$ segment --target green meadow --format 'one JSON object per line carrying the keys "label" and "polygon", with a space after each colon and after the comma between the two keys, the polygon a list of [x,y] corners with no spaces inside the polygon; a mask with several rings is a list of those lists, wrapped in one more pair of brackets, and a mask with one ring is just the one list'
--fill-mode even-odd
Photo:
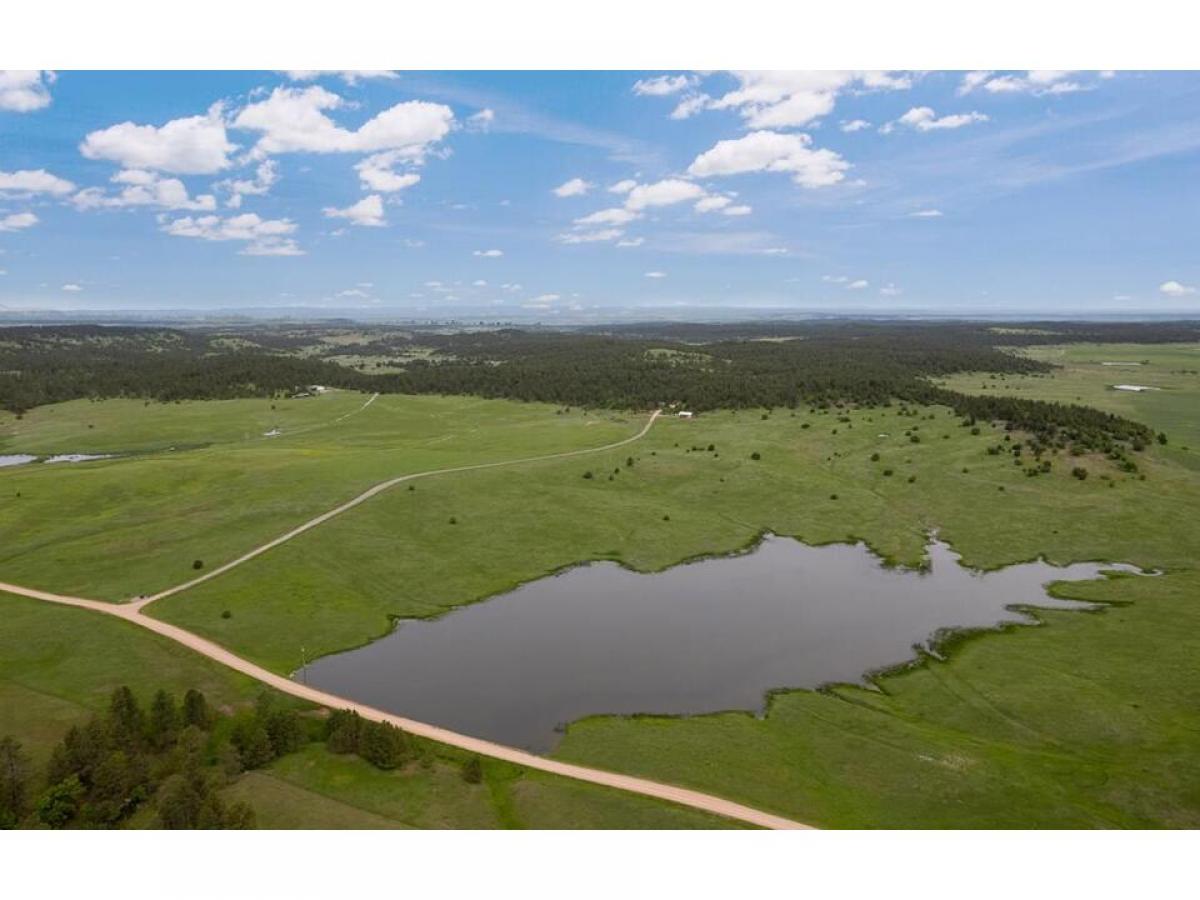
{"label": "green meadow", "polygon": [[[295,671],[302,659],[363,644],[387,632],[396,617],[432,617],[574,564],[603,558],[646,572],[746,547],[766,530],[816,543],[863,540],[888,564],[918,566],[934,529],[974,567],[993,568],[1028,559],[1127,561],[1163,574],[1070,585],[1070,596],[1104,603],[1099,613],[1042,612],[1042,624],[951,641],[944,656],[877,679],[876,687],[778,692],[764,718],[738,713],[690,717],[596,717],[570,726],[556,756],[680,783],[827,827],[1194,827],[1200,824],[1200,677],[1198,672],[1200,452],[1200,418],[1195,412],[1200,352],[1188,346],[1075,345],[1025,351],[1065,366],[1048,376],[955,376],[950,387],[1085,403],[1140,420],[1168,433],[1169,443],[1134,454],[1139,471],[1126,474],[1102,457],[1054,454],[1049,473],[1031,477],[1004,451],[1004,428],[983,421],[973,430],[945,407],[717,411],[687,421],[665,415],[642,440],[613,451],[419,479],[395,488],[216,579],[146,609],[280,672]],[[119,452],[122,458],[83,464],[0,468],[0,580],[116,600],[187,580],[195,558],[211,568],[394,475],[599,446],[637,433],[646,417],[466,398],[382,396],[364,409],[365,396],[334,392],[300,400],[147,405],[124,401],[63,404],[0,420],[0,453]],[[463,784],[449,756],[427,771],[389,776],[312,748],[241,779],[231,789],[260,807],[262,820],[283,826],[467,825],[712,825],[681,810],[488,764],[483,785]],[[68,689],[29,682],[35,643],[5,667],[4,691],[19,691],[32,712],[6,730],[55,730],[107,682],[89,672],[52,668]],[[124,623],[104,621],[88,632],[94,655],[116,667],[131,637]],[[254,689],[228,675],[228,703],[244,702]],[[1140,395],[1112,391],[1113,382],[1162,387]],[[53,638],[69,648],[76,637],[68,628]]]}
{"label": "green meadow", "polygon": [[[243,773],[224,791],[229,799],[245,800],[255,808],[260,828],[720,828],[733,824],[692,810],[486,760],[482,784],[466,784],[460,773],[465,754],[437,744],[424,759],[392,772],[378,770],[356,757],[335,755],[315,742],[263,769]],[[159,687],[181,696],[191,686],[202,690],[213,705],[227,713],[252,705],[262,686],[153,633],[116,619],[0,593],[0,734],[17,737],[39,773],[67,729],[106,709],[113,689],[128,684],[144,704]],[[131,825],[153,826],[153,816],[147,809],[133,818]]]}

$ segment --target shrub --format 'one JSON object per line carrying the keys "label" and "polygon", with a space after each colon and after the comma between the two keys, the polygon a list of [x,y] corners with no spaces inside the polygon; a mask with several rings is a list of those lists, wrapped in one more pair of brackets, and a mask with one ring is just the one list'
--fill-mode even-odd
{"label": "shrub", "polygon": [[750,454],[750,459],[757,461],[761,459],[761,454],[757,451],[755,451]]}
{"label": "shrub", "polygon": [[195,570],[199,570],[203,568],[203,562],[199,559],[195,559],[192,564],[192,568]]}
{"label": "shrub", "polygon": [[1089,474],[1087,469],[1082,467],[1074,467],[1071,472],[1072,476],[1081,481],[1086,480]]}

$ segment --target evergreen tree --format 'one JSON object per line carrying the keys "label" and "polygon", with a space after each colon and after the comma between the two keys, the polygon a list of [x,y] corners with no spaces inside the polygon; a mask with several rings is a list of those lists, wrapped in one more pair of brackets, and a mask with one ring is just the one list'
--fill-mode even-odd
{"label": "evergreen tree", "polygon": [[187,726],[194,726],[202,730],[208,730],[212,725],[213,717],[204,694],[196,689],[190,689],[184,694],[182,714],[182,725]]}
{"label": "evergreen tree", "polygon": [[11,736],[6,736],[0,740],[0,828],[11,828],[16,826],[28,812],[29,761],[19,742]]}

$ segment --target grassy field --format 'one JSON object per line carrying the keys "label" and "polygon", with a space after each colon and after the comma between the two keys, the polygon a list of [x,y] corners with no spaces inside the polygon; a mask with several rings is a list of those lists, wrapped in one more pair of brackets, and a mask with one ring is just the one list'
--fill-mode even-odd
{"label": "grassy field", "polygon": [[[1072,344],[1022,348],[1020,354],[1061,367],[1049,375],[996,375],[969,373],[938,380],[944,386],[966,393],[996,393],[1070,403],[1080,403],[1140,421],[1168,434],[1173,444],[1200,451],[1200,345],[1184,344],[1148,345],[1124,344]],[[1145,385],[1158,390],[1139,392],[1114,390],[1116,384]]]}
{"label": "grassy field", "polygon": [[[278,760],[267,769],[244,773],[226,792],[255,806],[260,828],[333,828],[418,827],[422,828],[575,827],[719,828],[733,825],[698,812],[489,761],[485,764],[483,785],[469,785],[459,776],[462,753],[442,746],[423,764],[413,764],[398,772],[382,772],[357,758],[332,755],[320,744],[311,744],[299,752]],[[113,688],[128,684],[145,703],[160,686],[181,696],[188,687],[200,688],[213,704],[227,712],[252,703],[262,689],[257,683],[131,624],[95,614],[0,593],[0,734],[18,738],[39,772],[67,729],[106,707]],[[153,825],[152,814],[136,816],[134,824]]]}
{"label": "grassy field", "polygon": [[[0,580],[103,599],[119,600],[159,590],[194,577],[193,561],[215,566],[348,499],[377,482],[400,474],[602,445],[630,435],[642,425],[640,417],[580,413],[558,414],[554,407],[464,398],[382,396],[363,410],[364,395],[333,392],[323,396],[277,403],[290,409],[281,436],[267,439],[260,435],[275,420],[270,401],[253,400],[144,406],[132,401],[76,402],[40,409],[0,427],[0,453],[107,452],[159,449],[124,458],[73,464],[32,464],[0,470]],[[163,444],[196,449],[162,450]]]}
{"label": "grassy field", "polygon": [[[743,547],[766,529],[814,543],[863,539],[889,562],[916,565],[933,528],[972,566],[989,568],[1027,559],[1127,561],[1166,574],[1072,586],[1072,595],[1115,604],[1099,614],[1044,613],[1046,626],[969,639],[953,647],[947,657],[883,679],[878,690],[777,693],[765,719],[736,714],[682,718],[596,718],[572,725],[557,753],[565,758],[684,783],[825,826],[1200,826],[1200,676],[1195,669],[1200,601],[1200,465],[1200,416],[1194,411],[1188,347],[1070,348],[1069,366],[1047,378],[954,379],[955,387],[1091,403],[1166,430],[1172,442],[1136,455],[1140,472],[1127,475],[1100,458],[1055,456],[1051,473],[1029,478],[1008,453],[987,454],[1006,434],[985,422],[974,435],[946,408],[716,412],[688,421],[665,417],[636,445],[592,456],[432,478],[393,490],[211,582],[153,605],[148,611],[213,639],[279,672],[293,671],[305,646],[309,657],[363,643],[387,631],[392,616],[432,616],[576,562],[607,558],[644,571]],[[189,578],[193,557],[213,566],[382,478],[402,472],[598,445],[632,434],[640,424],[634,416],[562,414],[543,406],[449,398],[382,397],[365,410],[326,428],[308,411],[290,427],[314,430],[265,440],[241,440],[264,401],[235,401],[228,424],[206,426],[208,404],[181,404],[161,431],[193,438],[206,430],[227,436],[207,447],[69,467],[0,470],[0,496],[23,496],[0,506],[0,579],[114,598]],[[340,823],[427,825],[453,807],[463,822],[628,825],[647,820],[638,801],[489,766],[484,786],[473,789],[435,769],[419,787],[404,773],[385,783],[354,761],[305,753],[240,781],[233,789],[261,795],[265,821],[302,825],[310,814]],[[37,431],[32,415],[10,427],[2,452],[101,449],[102,445],[50,444],[63,417]],[[108,446],[151,446],[152,429],[119,444],[121,411],[101,403],[68,405],[106,425]],[[316,397],[336,418],[366,398]],[[1161,385],[1162,392],[1126,395],[1106,388],[1120,382]],[[1151,361],[1137,371],[1089,361]],[[46,719],[69,714],[47,701]],[[1084,482],[1069,475],[1075,465],[1090,471]]]}
{"label": "grassy field", "polygon": [[[691,421],[663,420],[641,442],[610,454],[432,479],[382,496],[209,583],[149,607],[151,613],[213,638],[283,673],[300,666],[302,646],[312,655],[357,645],[387,631],[391,616],[432,616],[582,560],[611,558],[642,571],[660,569],[696,555],[736,550],[767,529],[817,543],[863,538],[885,558],[909,565],[921,561],[927,531],[936,527],[974,566],[991,567],[1044,555],[1056,563],[1096,558],[1170,567],[1191,566],[1193,546],[1179,533],[1200,503],[1200,478],[1152,449],[1140,458],[1147,480],[1116,473],[1105,460],[1060,459],[1050,475],[1028,478],[1008,455],[988,456],[985,448],[1001,439],[1001,429],[973,435],[945,410],[922,410],[918,419],[892,409],[829,415],[802,413],[718,413]],[[1068,470],[1079,463],[1092,468],[1096,477],[1080,483]],[[903,433],[915,425],[923,439],[916,445]]]}

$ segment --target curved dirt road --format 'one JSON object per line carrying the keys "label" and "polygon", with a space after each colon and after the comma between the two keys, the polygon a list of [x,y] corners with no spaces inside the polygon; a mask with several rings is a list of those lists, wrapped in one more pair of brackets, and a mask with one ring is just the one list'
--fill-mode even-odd
{"label": "curved dirt road", "polygon": [[400,476],[380,483],[347,502],[311,520],[203,576],[132,603],[119,604],[59,594],[0,582],[0,592],[85,609],[118,618],[167,638],[281,692],[325,707],[355,711],[366,719],[394,724],[406,732],[485,756],[504,760],[527,768],[663,800],[767,829],[807,829],[811,826],[715,796],[685,788],[555,760],[396,715],[301,684],[248,661],[217,644],[184,629],[141,613],[150,602],[182,591],[217,576],[289,540],[401,482],[423,477],[584,455],[614,449],[642,438],[650,429],[662,411],[657,409],[637,435],[604,446],[513,460],[448,468]]}
{"label": "curved dirt road", "polygon": [[367,719],[390,723],[410,733],[479,754],[507,761],[527,768],[663,800],[768,829],[806,829],[810,826],[705,793],[641,778],[554,760],[514,748],[461,734],[433,725],[405,718],[310,687],[265,669],[194,633],[143,614],[131,604],[117,604],[51,593],[0,582],[0,591],[54,603],[86,609],[121,619],[161,635],[281,692],[330,708],[352,710]]}
{"label": "curved dirt road", "polygon": [[151,595],[137,598],[127,605],[132,608],[140,609],[152,602],[181,592],[212,579],[286,542],[400,483],[431,476],[486,469],[578,456],[611,450],[639,440],[647,433],[661,414],[661,410],[655,410],[643,428],[635,435],[604,446],[489,463],[467,465],[420,472],[396,477],[377,484],[348,501],[302,524],[282,535],[247,552],[241,556],[191,580]]}

